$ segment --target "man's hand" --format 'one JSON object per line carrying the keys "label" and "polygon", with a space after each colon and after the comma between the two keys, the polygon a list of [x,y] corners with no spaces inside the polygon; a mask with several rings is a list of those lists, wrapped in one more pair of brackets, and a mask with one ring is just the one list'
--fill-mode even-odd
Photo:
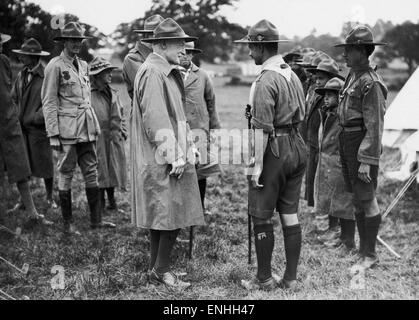
{"label": "man's hand", "polygon": [[264,186],[258,183],[263,170],[263,165],[257,164],[256,163],[252,169],[251,167],[252,172],[251,179],[250,178],[251,183],[254,188],[263,188]]}
{"label": "man's hand", "polygon": [[192,164],[195,165],[199,165],[201,162],[201,155],[197,148],[193,146],[190,149],[191,158],[187,160]]}
{"label": "man's hand", "polygon": [[61,142],[59,138],[59,136],[53,136],[55,137],[50,137],[50,144],[52,149],[56,151],[62,151],[62,146]]}
{"label": "man's hand", "polygon": [[171,172],[168,174],[171,176],[175,176],[179,178],[177,179],[181,179],[182,175],[183,175],[186,164],[184,160],[181,158],[171,164],[172,168]]}
{"label": "man's hand", "polygon": [[358,178],[362,181],[366,183],[370,183],[372,181],[370,175],[370,169],[371,169],[370,165],[362,163],[361,164],[358,173]]}

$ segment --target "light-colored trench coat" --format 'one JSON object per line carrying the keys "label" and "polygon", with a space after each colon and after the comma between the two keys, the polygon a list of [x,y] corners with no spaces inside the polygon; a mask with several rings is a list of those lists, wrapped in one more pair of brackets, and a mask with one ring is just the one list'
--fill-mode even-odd
{"label": "light-colored trench coat", "polygon": [[188,163],[181,179],[169,176],[171,169],[171,164],[181,157],[186,161],[192,144],[191,132],[187,124],[184,109],[185,98],[183,82],[180,72],[161,57],[153,53],[147,59],[137,74],[134,85],[134,93],[133,110],[130,122],[130,136],[131,140],[130,157],[132,168],[131,173],[132,203],[132,222],[138,227],[156,230],[171,230],[204,224],[203,210],[199,193],[197,176],[194,164]]}
{"label": "light-colored trench coat", "polygon": [[[315,205],[317,214],[326,214],[343,219],[354,220],[354,209],[352,201],[352,194],[345,191],[345,184],[342,172],[342,167],[339,152],[338,138],[341,130],[335,108],[326,113],[326,119],[321,124],[319,132],[319,160],[316,172],[314,187]],[[316,112],[322,112],[320,109]]]}
{"label": "light-colored trench coat", "polygon": [[124,188],[126,183],[126,167],[125,144],[125,139],[127,136],[127,132],[125,120],[122,115],[123,113],[123,106],[117,91],[109,86],[103,90],[99,90],[94,82],[92,82],[92,106],[95,111],[97,117],[100,125],[101,133],[98,138],[97,143],[98,171],[98,180],[100,188],[108,188],[119,187]]}

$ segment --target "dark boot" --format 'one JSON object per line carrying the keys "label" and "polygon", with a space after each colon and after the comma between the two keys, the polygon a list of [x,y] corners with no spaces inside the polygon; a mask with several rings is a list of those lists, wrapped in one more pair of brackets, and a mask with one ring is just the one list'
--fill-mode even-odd
{"label": "dark boot", "polygon": [[100,196],[100,192],[98,187],[94,187],[96,188],[86,188],[86,194],[90,210],[91,226],[92,229],[103,228],[113,228],[117,227],[112,223],[108,222],[103,222],[102,220],[102,216]]}
{"label": "dark boot", "polygon": [[364,257],[365,255],[366,232],[365,227],[365,214],[361,208],[356,208],[355,214],[357,227],[360,241],[359,246],[359,253],[361,257]]}
{"label": "dark boot", "polygon": [[115,198],[114,193],[115,188],[108,188],[106,189],[109,205],[107,208],[109,210],[117,210],[117,206]]}
{"label": "dark boot", "polygon": [[105,190],[107,189],[100,188],[99,191],[100,210],[103,216],[106,213],[105,208]]}
{"label": "dark boot", "polygon": [[64,226],[64,233],[68,235],[74,234],[76,235],[80,235],[80,231],[79,233],[75,228],[73,224],[72,207],[72,203],[71,190],[67,190],[69,191],[59,191],[59,193],[60,205],[63,218]]}

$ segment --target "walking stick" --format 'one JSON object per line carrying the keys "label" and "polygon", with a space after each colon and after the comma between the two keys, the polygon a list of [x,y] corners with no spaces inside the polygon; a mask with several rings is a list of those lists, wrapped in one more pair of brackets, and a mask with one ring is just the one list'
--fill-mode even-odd
{"label": "walking stick", "polygon": [[194,227],[190,227],[189,244],[189,260],[192,260],[193,245],[194,231]]}
{"label": "walking stick", "polygon": [[[251,265],[252,263],[252,249],[251,230],[251,225],[250,210],[249,195],[248,198],[247,216],[248,222],[248,264]],[[248,104],[246,107],[246,116],[248,120],[248,128],[250,131],[251,127],[251,118],[250,114],[251,110],[251,106]],[[249,191],[250,189],[250,183],[249,185]]]}

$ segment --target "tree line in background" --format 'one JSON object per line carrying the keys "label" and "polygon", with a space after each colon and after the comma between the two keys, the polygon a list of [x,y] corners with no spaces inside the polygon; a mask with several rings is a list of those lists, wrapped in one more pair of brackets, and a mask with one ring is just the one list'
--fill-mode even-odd
{"label": "tree line in background", "polygon": [[[81,56],[89,62],[92,58],[91,51],[102,47],[119,47],[118,54],[122,60],[138,39],[138,35],[133,30],[142,28],[146,17],[157,14],[175,19],[184,29],[186,33],[198,37],[197,46],[205,51],[200,58],[206,62],[237,61],[249,59],[247,47],[234,45],[233,40],[241,38],[247,31],[248,26],[244,27],[229,21],[220,11],[225,7],[234,7],[241,0],[152,0],[152,6],[143,16],[129,23],[121,23],[110,36],[106,36],[95,27],[88,24],[82,23],[86,29],[86,34],[94,38],[87,40],[89,50],[85,46]],[[24,40],[30,37],[34,37],[39,40],[44,49],[52,53],[51,57],[56,56],[62,49],[61,44],[53,41],[59,30],[53,30],[51,26],[54,16],[44,10],[38,5],[22,0],[1,0],[0,5],[0,31],[12,35],[12,40],[5,46],[5,51],[9,54],[11,49],[18,48]],[[380,60],[380,64],[385,66],[386,62],[398,57],[408,65],[411,74],[419,63],[419,23],[408,22],[395,26],[390,22],[379,20],[374,26],[370,26],[377,39],[389,43],[376,54],[376,58]],[[280,46],[281,53],[290,51],[294,46],[311,47],[317,50],[321,50],[333,57],[338,61],[343,61],[339,51],[330,45],[340,42],[352,27],[351,23],[345,22],[340,37],[336,37],[329,34],[317,35],[316,30],[304,38],[295,37],[292,43],[286,44]],[[65,21],[80,21],[77,16],[66,14]]]}

